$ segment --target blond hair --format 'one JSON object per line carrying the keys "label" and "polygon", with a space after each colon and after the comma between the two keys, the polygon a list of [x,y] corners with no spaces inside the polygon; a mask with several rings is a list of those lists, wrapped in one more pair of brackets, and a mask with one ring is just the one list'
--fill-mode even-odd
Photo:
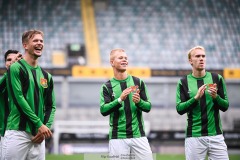
{"label": "blond hair", "polygon": [[197,49],[199,49],[205,51],[204,47],[200,46],[196,46],[192,48],[188,51],[188,59],[191,59],[191,56],[192,52],[196,50]]}
{"label": "blond hair", "polygon": [[30,39],[35,35],[38,34],[42,35],[42,38],[44,36],[43,32],[39,30],[27,30],[29,31],[25,31],[22,35],[22,44],[27,43],[29,40]]}
{"label": "blond hair", "polygon": [[115,53],[118,52],[125,52],[125,50],[120,48],[116,48],[116,49],[111,50],[110,55],[110,61],[114,59],[115,57]]}

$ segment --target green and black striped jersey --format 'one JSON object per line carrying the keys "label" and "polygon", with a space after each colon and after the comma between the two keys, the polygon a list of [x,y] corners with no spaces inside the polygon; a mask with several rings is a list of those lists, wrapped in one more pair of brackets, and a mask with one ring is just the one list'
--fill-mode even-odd
{"label": "green and black striped jersey", "polygon": [[8,97],[7,89],[6,85],[7,73],[4,73],[3,77],[0,80],[0,135],[3,136],[4,136],[5,130],[6,128],[7,118],[9,114]]}
{"label": "green and black striped jersey", "polygon": [[[100,99],[100,111],[103,116],[110,115],[109,119],[110,119],[109,123],[110,123],[109,139],[117,139],[132,138],[136,138],[145,136],[144,125],[142,114],[142,111],[149,112],[151,108],[151,104],[145,83],[140,79],[133,76],[129,75],[125,80],[118,80],[114,78],[102,85]],[[141,99],[139,103],[135,104],[132,100],[132,93],[130,93],[124,101],[120,104],[117,99],[119,98],[123,90],[127,88],[138,84],[140,91],[140,97]]]}
{"label": "green and black striped jersey", "polygon": [[7,126],[7,130],[19,130],[28,132],[34,135],[38,132],[38,128],[44,123],[49,129],[53,123],[56,107],[53,82],[51,75],[38,66],[34,67],[31,66],[23,59],[11,65],[8,71],[7,83],[9,98],[10,113],[8,119]]}
{"label": "green and black striped jersey", "polygon": [[[206,72],[205,76],[201,78],[196,78],[190,74],[184,77],[178,82],[176,94],[176,105],[177,112],[181,115],[187,112],[187,119],[186,136],[189,137],[212,136],[215,135],[222,134],[222,126],[219,111],[220,110],[224,112],[228,109],[229,105],[228,97],[227,96],[226,85],[222,76],[214,73]],[[214,100],[209,94],[206,89],[204,94],[200,100],[195,100],[194,97],[197,94],[198,88],[205,84],[211,84],[216,82],[217,86],[217,96]]]}

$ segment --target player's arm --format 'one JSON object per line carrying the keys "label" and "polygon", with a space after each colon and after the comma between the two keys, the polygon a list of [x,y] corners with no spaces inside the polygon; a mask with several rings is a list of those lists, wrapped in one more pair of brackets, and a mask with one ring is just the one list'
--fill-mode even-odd
{"label": "player's arm", "polygon": [[181,81],[179,81],[177,85],[176,96],[176,109],[179,114],[182,115],[186,113],[192,108],[193,108],[198,105],[198,100],[194,97],[190,98],[188,95],[187,91],[184,90]]}
{"label": "player's arm", "polygon": [[[3,93],[7,87],[6,88],[7,84],[6,80],[7,78],[7,73],[6,71],[3,75],[3,76],[0,80],[0,93]],[[8,69],[10,65],[20,60],[21,58],[22,60],[22,54],[21,53],[17,53],[14,58],[11,59],[11,61],[7,59],[7,62],[11,62],[9,63],[4,62],[6,63],[4,64],[9,64],[5,67]]]}
{"label": "player's arm", "polygon": [[218,87],[216,99],[215,97],[214,102],[217,105],[220,110],[225,111],[227,110],[229,106],[229,102],[227,94],[226,85],[224,80],[222,76],[219,75],[219,83],[217,87]]}
{"label": "player's arm", "polygon": [[100,97],[100,111],[103,116],[106,116],[110,114],[121,107],[122,106],[119,102],[118,99],[116,99],[112,101],[112,94],[111,96],[106,86],[104,84],[101,88]]}
{"label": "player's arm", "polygon": [[29,121],[30,121],[38,128],[43,125],[39,117],[37,117],[35,113],[33,111],[24,97],[21,82],[21,77],[23,77],[25,73],[21,67],[17,64],[15,63],[11,65],[8,71],[8,81],[9,95],[10,93],[16,106],[20,113],[26,116]]}
{"label": "player's arm", "polygon": [[0,80],[0,93],[3,93],[5,91],[6,87],[6,81],[7,73],[4,73],[2,78]]}
{"label": "player's arm", "polygon": [[52,133],[50,129],[54,119],[56,108],[55,96],[54,91],[54,85],[52,77],[49,73],[48,75],[49,79],[48,88],[46,88],[46,93],[44,99],[44,108],[45,106],[44,115],[44,123],[39,129],[38,127],[38,132],[36,136],[33,137],[32,142],[35,143],[42,143],[42,141],[46,138],[50,138],[52,135]]}
{"label": "player's arm", "polygon": [[51,75],[49,74],[50,79],[49,84],[49,89],[48,87],[45,99],[45,109],[44,124],[49,128],[51,128],[54,118],[56,109],[56,105],[54,89],[54,85],[53,80]]}
{"label": "player's arm", "polygon": [[147,89],[145,84],[142,80],[141,82],[140,89],[139,96],[140,94],[140,99],[138,103],[136,103],[137,108],[145,112],[149,112],[151,109],[151,104]]}

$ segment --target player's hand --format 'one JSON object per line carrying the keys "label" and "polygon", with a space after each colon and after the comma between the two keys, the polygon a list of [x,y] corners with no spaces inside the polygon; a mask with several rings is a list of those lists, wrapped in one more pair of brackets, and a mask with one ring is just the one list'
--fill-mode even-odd
{"label": "player's hand", "polygon": [[38,143],[39,144],[43,142],[45,138],[44,135],[38,132],[37,135],[32,138],[32,142],[34,143]]}
{"label": "player's hand", "polygon": [[40,134],[44,136],[45,138],[46,139],[51,137],[52,136],[52,132],[51,131],[47,126],[43,125],[38,129],[38,134]]}
{"label": "player's hand", "polygon": [[133,88],[128,87],[130,88],[126,88],[122,93],[120,97],[123,102],[130,93],[131,93],[132,89]]}
{"label": "player's hand", "polygon": [[20,53],[19,53],[15,54],[15,55],[11,60],[10,62],[6,63],[6,68],[8,69],[11,65],[11,64],[15,63],[15,62],[20,60],[21,58],[22,60],[22,54]]}
{"label": "player's hand", "polygon": [[140,97],[139,92],[135,92],[132,96],[132,99],[134,103],[139,103],[140,101]]}
{"label": "player's hand", "polygon": [[199,100],[203,95],[206,89],[206,84],[203,85],[199,88],[197,93],[194,98],[197,100]]}
{"label": "player's hand", "polygon": [[11,64],[20,60],[21,58],[22,60],[22,54],[21,53],[17,53],[13,59],[12,58]]}
{"label": "player's hand", "polygon": [[208,88],[208,92],[212,98],[216,98],[217,96],[217,87],[215,86],[210,87]]}

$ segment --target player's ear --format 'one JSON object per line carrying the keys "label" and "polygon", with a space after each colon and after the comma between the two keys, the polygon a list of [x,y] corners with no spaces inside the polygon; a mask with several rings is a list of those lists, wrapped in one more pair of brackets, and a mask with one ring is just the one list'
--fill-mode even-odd
{"label": "player's ear", "polygon": [[189,62],[192,66],[192,59],[190,59],[192,58],[188,59]]}
{"label": "player's ear", "polygon": [[114,67],[114,63],[112,59],[110,62],[110,63],[112,67]]}
{"label": "player's ear", "polygon": [[27,49],[27,43],[22,43],[24,49]]}

